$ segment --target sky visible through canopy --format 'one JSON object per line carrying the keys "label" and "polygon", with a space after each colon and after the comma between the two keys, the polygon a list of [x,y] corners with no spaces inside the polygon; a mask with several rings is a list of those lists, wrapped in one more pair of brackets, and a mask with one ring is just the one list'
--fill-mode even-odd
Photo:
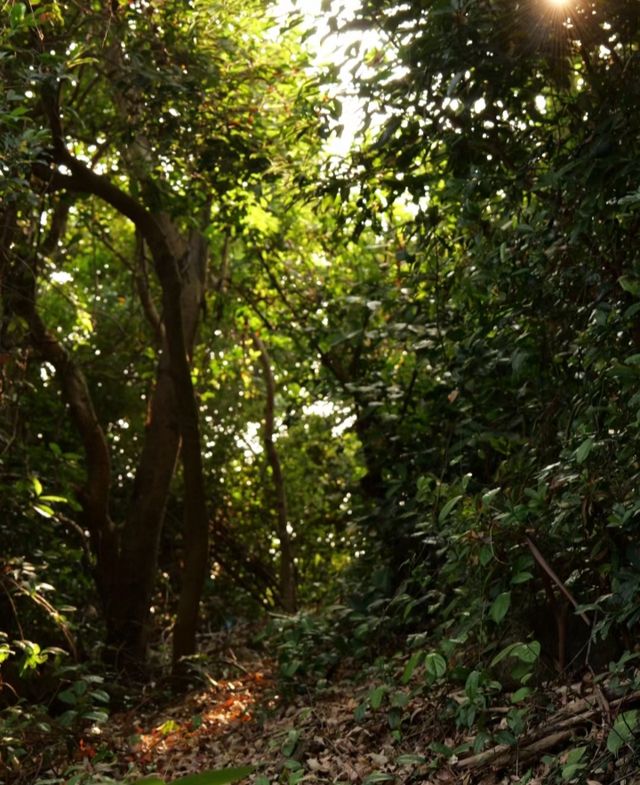
{"label": "sky visible through canopy", "polygon": [[[360,69],[365,68],[364,55],[367,51],[379,44],[379,39],[374,31],[331,32],[329,20],[333,15],[338,17],[339,26],[351,19],[359,5],[358,0],[345,0],[332,6],[331,10],[323,10],[323,0],[307,0],[300,2],[293,0],[279,0],[273,5],[272,14],[285,26],[293,13],[302,17],[305,28],[316,28],[305,43],[313,54],[317,65],[321,67],[330,64],[337,64],[340,68],[339,82],[332,92],[342,102],[342,115],[340,121],[343,129],[340,135],[332,134],[326,148],[330,156],[344,157],[353,143],[363,118],[362,101],[354,94],[355,90],[352,71],[356,66]],[[361,50],[355,55],[347,56],[346,51],[359,40]]]}

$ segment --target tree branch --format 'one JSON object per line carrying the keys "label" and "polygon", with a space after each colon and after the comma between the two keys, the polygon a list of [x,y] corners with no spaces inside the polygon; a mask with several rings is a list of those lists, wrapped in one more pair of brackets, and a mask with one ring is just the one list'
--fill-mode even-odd
{"label": "tree branch", "polygon": [[[134,223],[146,239],[157,240],[158,228],[152,214],[136,200],[115,185],[107,177],[98,174],[70,153],[66,145],[59,108],[60,82],[53,84],[49,82],[42,88],[41,101],[52,135],[51,161],[55,164],[53,168],[42,161],[34,163],[32,167],[33,174],[47,186],[47,191],[66,190],[71,192],[92,194],[102,199]],[[66,167],[71,174],[63,173],[58,169],[62,166]]]}

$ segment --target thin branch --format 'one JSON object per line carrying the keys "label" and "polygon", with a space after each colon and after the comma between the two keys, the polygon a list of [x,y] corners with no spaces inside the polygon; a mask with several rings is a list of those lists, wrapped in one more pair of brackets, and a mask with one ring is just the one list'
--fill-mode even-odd
{"label": "thin branch", "polygon": [[227,231],[225,235],[222,249],[219,275],[215,289],[217,301],[215,312],[215,324],[221,324],[224,313],[224,309],[226,301],[226,296],[230,283],[229,259],[230,253],[230,235]]}
{"label": "thin branch", "polygon": [[[312,348],[317,352],[323,365],[334,377],[338,382],[343,391],[352,396],[352,392],[347,388],[348,380],[341,368],[336,365],[328,353],[323,350],[315,337],[312,334],[309,338]],[[282,302],[287,308],[295,319],[300,322],[305,322],[308,314],[300,314],[291,303],[283,288],[275,277],[261,254],[259,256],[261,265],[269,278],[270,282],[279,296]],[[298,343],[297,338],[293,338]]]}
{"label": "thin branch", "polygon": [[[77,660],[77,647],[74,639],[68,626],[63,620],[59,612],[38,592],[26,589],[11,576],[6,576],[6,578],[13,587],[16,592],[24,596],[39,606],[48,614],[61,630],[68,644],[74,660]],[[20,629],[20,634],[24,639],[24,633]]]}
{"label": "thin branch", "polygon": [[[526,543],[539,566],[549,577],[555,584],[568,601],[572,604],[575,609],[579,607],[578,603],[566,586],[544,557],[529,535],[525,535],[525,539]],[[584,612],[580,611],[577,614],[590,629],[592,627],[591,622],[588,617]]]}
{"label": "thin branch", "polygon": [[291,542],[288,529],[288,507],[282,467],[274,439],[275,401],[276,387],[270,360],[266,347],[257,333],[252,333],[252,341],[257,352],[266,388],[265,415],[263,438],[266,452],[271,469],[276,499],[277,530],[280,543],[280,591],[283,609],[292,614],[296,609],[296,592],[294,563]]}
{"label": "thin branch", "polygon": [[[593,721],[601,712],[600,708],[594,707],[585,699],[565,708],[549,718],[516,746],[501,744],[480,753],[459,760],[454,764],[457,769],[475,769],[488,764],[494,767],[503,767],[509,765],[513,757],[517,756],[518,760],[524,762],[532,759],[572,737],[577,727]],[[611,702],[611,708],[618,709],[628,705],[637,703],[640,699],[640,691],[636,691]]]}

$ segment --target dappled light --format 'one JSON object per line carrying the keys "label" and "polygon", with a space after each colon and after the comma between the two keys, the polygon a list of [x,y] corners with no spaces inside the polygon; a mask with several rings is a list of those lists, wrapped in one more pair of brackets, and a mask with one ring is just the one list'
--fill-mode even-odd
{"label": "dappled light", "polygon": [[[189,693],[188,698],[174,703],[159,711],[153,712],[135,709],[114,716],[108,738],[100,738],[102,746],[106,743],[115,751],[122,762],[139,770],[151,772],[162,771],[165,776],[176,777],[182,773],[211,768],[220,763],[220,757],[243,753],[225,747],[238,725],[255,723],[255,713],[265,703],[265,690],[273,687],[262,671],[240,675],[237,679],[207,680],[210,686]],[[80,755],[89,748],[90,741],[80,740]],[[88,763],[96,756],[87,755]]]}
{"label": "dappled light", "polygon": [[303,785],[574,785],[632,785],[640,773],[640,322],[640,4],[634,0],[318,0],[312,3],[259,0],[7,0],[0,4],[0,612],[0,780],[5,785],[139,785]]}

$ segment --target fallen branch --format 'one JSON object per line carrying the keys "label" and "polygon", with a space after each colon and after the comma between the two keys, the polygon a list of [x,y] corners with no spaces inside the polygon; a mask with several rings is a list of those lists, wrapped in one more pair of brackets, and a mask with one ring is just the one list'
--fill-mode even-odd
{"label": "fallen branch", "polygon": [[[488,764],[498,768],[507,765],[515,756],[522,762],[526,762],[551,749],[571,737],[579,726],[591,722],[599,715],[605,713],[600,705],[595,707],[586,698],[573,703],[571,707],[575,712],[578,708],[579,712],[567,717],[567,706],[548,719],[541,730],[533,732],[516,746],[501,744],[477,754],[458,760],[454,766],[459,769],[472,769]],[[608,708],[612,711],[640,701],[640,690],[610,702]]]}
{"label": "fallen branch", "polygon": [[541,753],[553,748],[561,742],[569,739],[573,734],[573,728],[549,735],[527,746],[521,746],[499,745],[483,752],[457,761],[454,766],[459,769],[473,769],[490,763],[495,767],[501,767],[507,765],[516,754],[518,760],[524,762],[536,757]]}

